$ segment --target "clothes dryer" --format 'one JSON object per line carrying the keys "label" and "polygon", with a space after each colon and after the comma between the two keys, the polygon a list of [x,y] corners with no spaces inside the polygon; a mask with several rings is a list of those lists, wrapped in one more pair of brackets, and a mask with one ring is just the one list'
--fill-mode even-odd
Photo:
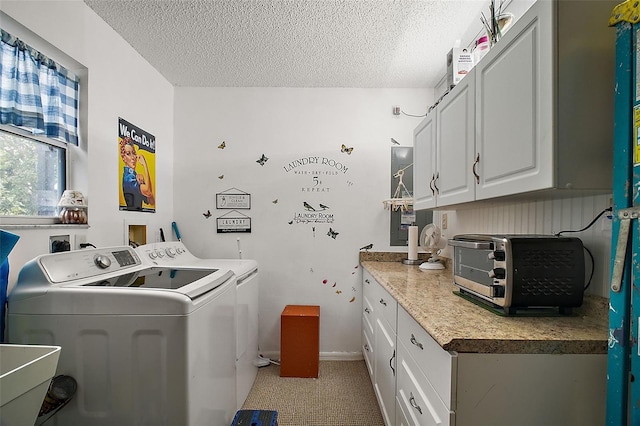
{"label": "clothes dryer", "polygon": [[236,340],[236,394],[237,408],[241,408],[249,393],[257,375],[259,362],[258,344],[259,332],[258,304],[259,290],[258,264],[255,260],[235,259],[207,259],[199,258],[192,254],[181,241],[161,242],[142,245],[136,248],[139,255],[155,264],[164,266],[183,267],[214,268],[233,270],[237,280]]}
{"label": "clothes dryer", "polygon": [[148,262],[132,248],[124,246],[66,252],[40,256],[29,262],[21,269],[16,285],[9,295],[8,310],[8,339],[9,343],[58,345],[62,347],[57,373],[74,377],[79,385],[72,401],[50,420],[51,425],[193,425],[229,425],[236,410],[235,385],[235,364],[236,278],[230,270],[200,267],[166,267]]}

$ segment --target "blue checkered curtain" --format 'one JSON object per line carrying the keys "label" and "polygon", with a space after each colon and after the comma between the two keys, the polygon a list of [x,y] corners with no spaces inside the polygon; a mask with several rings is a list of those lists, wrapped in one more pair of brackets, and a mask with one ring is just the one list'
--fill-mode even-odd
{"label": "blue checkered curtain", "polygon": [[79,79],[75,74],[61,66],[7,32],[1,30],[0,55],[0,123],[17,126],[47,137],[78,145],[78,121]]}

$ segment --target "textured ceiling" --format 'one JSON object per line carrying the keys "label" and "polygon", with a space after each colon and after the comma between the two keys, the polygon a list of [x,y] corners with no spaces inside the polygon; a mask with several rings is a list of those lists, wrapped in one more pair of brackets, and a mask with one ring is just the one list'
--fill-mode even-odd
{"label": "textured ceiling", "polygon": [[486,0],[428,0],[416,1],[394,0],[83,0],[153,66],[175,86],[217,87],[314,87],[414,88],[434,87],[444,74],[447,52],[469,27],[480,24],[478,18],[480,11],[488,4]]}

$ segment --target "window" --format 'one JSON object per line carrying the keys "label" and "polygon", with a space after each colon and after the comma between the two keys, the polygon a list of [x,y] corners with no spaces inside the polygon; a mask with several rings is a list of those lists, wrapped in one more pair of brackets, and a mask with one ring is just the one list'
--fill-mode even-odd
{"label": "window", "polygon": [[0,216],[30,216],[53,217],[57,216],[57,203],[66,186],[66,149],[63,144],[56,144],[51,141],[43,141],[37,139],[45,139],[25,136],[0,128]]}
{"label": "window", "polygon": [[67,184],[67,144],[78,145],[80,79],[74,73],[3,29],[0,29],[2,38],[0,42],[0,222],[7,224],[14,223],[53,223],[58,214],[57,203]]}

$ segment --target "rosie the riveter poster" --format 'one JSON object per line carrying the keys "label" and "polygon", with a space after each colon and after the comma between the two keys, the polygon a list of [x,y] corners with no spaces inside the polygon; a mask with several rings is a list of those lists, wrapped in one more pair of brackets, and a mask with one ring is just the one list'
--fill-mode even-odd
{"label": "rosie the riveter poster", "polygon": [[118,129],[119,163],[119,209],[128,211],[155,212],[155,137],[147,132],[119,117]]}

